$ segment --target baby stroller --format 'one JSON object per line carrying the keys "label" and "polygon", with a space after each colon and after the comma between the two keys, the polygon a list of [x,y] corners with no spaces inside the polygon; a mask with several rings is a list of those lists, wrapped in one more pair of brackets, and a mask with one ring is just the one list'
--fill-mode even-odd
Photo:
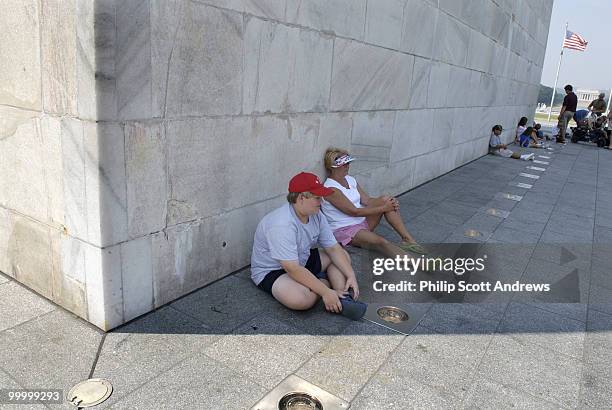
{"label": "baby stroller", "polygon": [[577,125],[576,127],[571,127],[572,134],[571,135],[571,142],[576,143],[580,141],[595,143],[598,147],[602,147],[608,145],[607,138],[607,134],[604,129],[603,125],[605,124],[605,117],[601,117],[597,118],[590,110],[577,110],[574,115],[574,119]]}

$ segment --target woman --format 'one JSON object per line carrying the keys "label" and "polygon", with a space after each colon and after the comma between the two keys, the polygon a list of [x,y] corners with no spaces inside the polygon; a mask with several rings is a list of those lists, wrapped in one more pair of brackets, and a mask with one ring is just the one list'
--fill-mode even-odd
{"label": "woman", "polygon": [[520,153],[514,152],[508,149],[506,145],[501,142],[500,136],[503,129],[501,125],[495,125],[492,129],[489,144],[490,154],[496,155],[507,158],[510,158],[526,160],[534,160],[534,153],[521,155]]}
{"label": "woman", "polygon": [[517,125],[517,126],[515,134],[515,143],[519,143],[520,137],[523,134],[527,127],[528,118],[526,117],[521,117]]}
{"label": "woman", "polygon": [[[330,148],[325,152],[324,163],[328,176],[323,185],[335,191],[322,202],[321,208],[328,221],[336,239],[343,247],[349,244],[359,247],[378,251],[390,257],[403,254],[407,251],[419,254],[427,254],[426,250],[416,242],[407,230],[399,212],[399,203],[395,198],[387,196],[371,198],[349,173],[349,165],[354,159],[344,150],[336,148]],[[383,215],[387,221],[401,237],[401,242],[397,245],[390,242],[373,231],[379,223]]]}

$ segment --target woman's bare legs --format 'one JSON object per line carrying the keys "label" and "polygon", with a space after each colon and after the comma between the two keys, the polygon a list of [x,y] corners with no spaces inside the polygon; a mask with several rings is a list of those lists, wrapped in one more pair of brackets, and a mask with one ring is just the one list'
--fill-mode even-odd
{"label": "woman's bare legs", "polygon": [[406,252],[386,239],[371,231],[363,229],[357,232],[350,243],[351,245],[366,249],[377,251],[388,257],[392,258],[398,255],[400,256],[407,255]]}
{"label": "woman's bare legs", "polygon": [[[398,211],[391,211],[384,213],[385,218],[387,221],[400,236],[402,240],[407,242],[412,243],[416,242],[407,230],[400,214]],[[372,215],[367,217],[368,226],[372,231],[378,225],[382,216],[380,213],[376,215]],[[369,205],[373,206],[377,206],[382,205],[385,201],[385,197],[380,197],[376,198],[371,198]]]}

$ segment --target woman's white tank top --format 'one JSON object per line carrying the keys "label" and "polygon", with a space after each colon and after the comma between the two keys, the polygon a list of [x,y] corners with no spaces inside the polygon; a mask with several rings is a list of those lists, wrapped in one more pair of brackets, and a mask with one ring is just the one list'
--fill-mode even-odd
{"label": "woman's white tank top", "polygon": [[[326,217],[332,231],[344,227],[361,223],[367,218],[363,217],[354,217],[346,214],[338,209],[324,198],[321,203],[321,210]],[[357,181],[351,176],[347,175],[345,178],[350,188],[346,188],[336,181],[330,178],[325,179],[324,186],[331,188],[336,188],[345,195],[356,208],[362,208],[363,206],[360,202],[360,194],[357,188]]]}

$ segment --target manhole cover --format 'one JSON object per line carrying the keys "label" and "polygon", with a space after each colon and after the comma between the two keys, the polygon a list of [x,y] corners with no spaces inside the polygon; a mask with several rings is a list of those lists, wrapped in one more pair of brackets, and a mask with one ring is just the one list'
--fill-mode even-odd
{"label": "manhole cover", "polygon": [[465,232],[465,236],[473,238],[481,237],[483,236],[481,232],[478,231],[473,229],[470,229]]}
{"label": "manhole cover", "polygon": [[378,316],[383,320],[387,322],[395,323],[399,323],[407,321],[409,317],[407,313],[401,309],[395,307],[389,306],[383,306],[385,307],[380,307],[377,311]]}
{"label": "manhole cover", "polygon": [[315,397],[309,394],[301,392],[293,392],[288,394],[287,394],[280,399],[278,406],[279,410],[323,410],[323,407],[320,401]]}
{"label": "manhole cover", "polygon": [[70,389],[67,396],[67,401],[74,406],[82,408],[95,406],[103,402],[109,398],[113,390],[111,383],[105,379],[93,378],[79,383]]}

